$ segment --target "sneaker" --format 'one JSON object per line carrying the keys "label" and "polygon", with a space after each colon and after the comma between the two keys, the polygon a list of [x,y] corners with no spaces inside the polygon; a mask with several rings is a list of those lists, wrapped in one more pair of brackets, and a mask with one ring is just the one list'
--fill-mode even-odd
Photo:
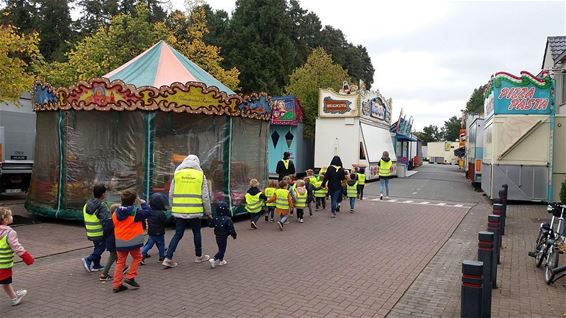
{"label": "sneaker", "polygon": [[134,289],[136,289],[140,288],[140,285],[134,280],[136,279],[125,279],[124,282],[125,283],[129,285]]}
{"label": "sneaker", "polygon": [[217,262],[216,260],[211,258],[210,260],[209,258],[209,261],[211,268],[215,268],[216,264],[217,266]]}
{"label": "sneaker", "polygon": [[140,265],[146,265],[145,261],[145,257],[142,257],[142,260],[140,261]]}
{"label": "sneaker", "polygon": [[251,224],[251,228],[253,229],[257,229],[257,224],[256,226],[255,222],[252,221]]}
{"label": "sneaker", "polygon": [[128,272],[129,266],[127,265],[126,264],[123,270],[122,269],[123,274],[126,274]]}
{"label": "sneaker", "polygon": [[199,257],[196,257],[194,262],[197,263],[199,263],[207,261],[211,258],[210,257],[209,255],[203,255]]}
{"label": "sneaker", "polygon": [[299,219],[299,223],[303,223],[305,221],[303,219]]}
{"label": "sneaker", "polygon": [[151,258],[151,256],[152,255],[148,254],[144,257],[147,258]]}
{"label": "sneaker", "polygon": [[336,218],[336,215],[335,214],[331,214],[330,218],[331,217],[332,218]]}
{"label": "sneaker", "polygon": [[96,272],[100,271],[104,269],[104,266],[100,265],[96,266],[93,265],[91,268],[91,272]]}
{"label": "sneaker", "polygon": [[16,292],[16,298],[12,299],[12,306],[15,306],[19,304],[23,298],[23,297],[27,295],[27,290],[19,290],[17,291]]}
{"label": "sneaker", "polygon": [[222,266],[227,264],[227,261],[225,260],[220,261],[217,265]]}
{"label": "sneaker", "polygon": [[385,199],[389,199],[389,196],[385,196]]}
{"label": "sneaker", "polygon": [[112,280],[113,277],[111,275],[107,274],[106,275],[102,273],[99,276],[99,280],[102,281],[107,281]]}
{"label": "sneaker", "polygon": [[270,222],[273,223],[274,223],[274,219],[270,219]]}
{"label": "sneaker", "polygon": [[282,232],[283,230],[284,224],[283,223],[279,221],[278,224],[279,227]]}
{"label": "sneaker", "polygon": [[338,206],[336,208],[336,212],[340,212],[340,204],[338,204]]}
{"label": "sneaker", "polygon": [[313,213],[311,212],[309,212],[309,216],[313,216]]}
{"label": "sneaker", "polygon": [[170,259],[166,258],[165,258],[162,263],[162,265],[169,268],[173,268],[179,265],[178,264],[178,263]]}
{"label": "sneaker", "polygon": [[123,285],[118,286],[120,287],[114,288],[113,287],[113,292],[116,293],[121,292],[127,290],[128,290],[128,286],[127,288],[126,286],[122,284]]}
{"label": "sneaker", "polygon": [[269,220],[268,216],[266,216],[264,217],[265,221],[266,222],[270,221]]}
{"label": "sneaker", "polygon": [[354,213],[354,209],[350,209],[350,213]]}
{"label": "sneaker", "polygon": [[380,200],[383,200],[383,194],[380,194]]}
{"label": "sneaker", "polygon": [[82,258],[81,260],[83,264],[83,266],[85,270],[85,271],[90,272],[91,272],[91,265],[92,265],[91,261],[87,260],[86,258]]}
{"label": "sneaker", "polygon": [[159,262],[163,262],[165,258],[163,257],[159,257]]}

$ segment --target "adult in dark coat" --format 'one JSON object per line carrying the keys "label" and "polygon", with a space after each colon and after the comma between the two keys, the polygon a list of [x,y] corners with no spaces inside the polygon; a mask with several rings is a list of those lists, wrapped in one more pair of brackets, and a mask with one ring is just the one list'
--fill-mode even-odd
{"label": "adult in dark coat", "polygon": [[343,169],[341,160],[339,156],[334,156],[327,170],[323,180],[322,187],[328,186],[328,190],[330,195],[331,201],[331,217],[336,217],[336,212],[338,204],[339,198],[341,197],[343,189],[342,186],[342,182],[346,177],[344,169]]}
{"label": "adult in dark coat", "polygon": [[279,161],[276,168],[276,172],[278,175],[278,180],[280,181],[286,176],[295,174],[295,167],[293,162],[290,158],[291,154],[288,152],[284,152],[284,154],[283,159]]}

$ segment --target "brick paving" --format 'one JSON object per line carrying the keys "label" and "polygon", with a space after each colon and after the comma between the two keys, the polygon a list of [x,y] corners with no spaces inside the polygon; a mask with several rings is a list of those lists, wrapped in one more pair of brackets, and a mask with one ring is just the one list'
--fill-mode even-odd
{"label": "brick paving", "polygon": [[[449,207],[390,204],[365,200],[358,203],[358,212],[352,214],[341,212],[337,219],[328,218],[328,212],[315,212],[314,218],[307,217],[304,224],[293,222],[281,233],[274,224],[260,222],[260,230],[250,230],[246,221],[236,223],[239,235],[237,240],[230,240],[226,257],[228,265],[211,270],[207,264],[193,264],[192,234],[188,231],[179,246],[175,257],[180,263],[179,267],[166,270],[153,258],[149,258],[149,264],[141,268],[139,279],[142,289],[118,294],[111,293],[111,284],[99,282],[96,273],[85,273],[79,259],[89,251],[84,249],[38,259],[35,265],[28,267],[18,262],[15,267],[15,288],[28,288],[28,295],[20,306],[12,308],[6,298],[0,298],[0,311],[3,317],[73,316],[100,317],[118,316],[129,317],[137,316],[198,317],[205,316],[228,317],[385,317],[448,239],[466,214],[466,209]],[[51,224],[21,225],[18,230],[26,247],[35,255],[40,255],[42,249],[49,250],[59,244],[49,238],[56,233],[62,243],[80,242],[79,248],[85,244],[84,235],[77,226]],[[203,231],[205,253],[214,254],[215,246],[211,228]]]}

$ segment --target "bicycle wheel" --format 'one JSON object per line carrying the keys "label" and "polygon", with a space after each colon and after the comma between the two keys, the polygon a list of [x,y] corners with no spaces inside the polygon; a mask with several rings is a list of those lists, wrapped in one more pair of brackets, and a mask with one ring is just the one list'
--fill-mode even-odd
{"label": "bicycle wheel", "polygon": [[541,227],[539,230],[539,234],[538,234],[534,251],[535,257],[534,256],[535,260],[536,267],[540,267],[544,260],[546,256],[546,254],[547,250],[545,242],[546,243],[547,236],[545,231]]}
{"label": "bicycle wheel", "polygon": [[545,282],[550,285],[553,281],[555,275],[552,273],[551,269],[552,269],[558,266],[559,256],[558,250],[554,249],[554,245],[549,247],[548,252],[546,259],[547,259],[545,266]]}

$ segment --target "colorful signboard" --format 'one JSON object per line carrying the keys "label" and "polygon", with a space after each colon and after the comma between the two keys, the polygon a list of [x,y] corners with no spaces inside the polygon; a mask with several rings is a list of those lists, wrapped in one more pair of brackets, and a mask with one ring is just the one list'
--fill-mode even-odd
{"label": "colorful signboard", "polygon": [[296,126],[300,122],[302,122],[302,112],[296,96],[281,96],[272,98],[273,104],[273,109],[271,121],[272,125],[285,125]]}
{"label": "colorful signboard", "polygon": [[368,91],[361,91],[360,93],[361,107],[362,117],[375,122],[381,122],[390,125],[391,121],[391,106],[387,102],[385,98],[378,92]]}
{"label": "colorful signboard", "polygon": [[319,95],[319,117],[354,117],[358,116],[358,94],[342,94],[336,93],[331,90],[325,90],[321,89]]}
{"label": "colorful signboard", "polygon": [[486,98],[484,105],[486,117],[492,114],[551,114],[554,110],[552,103],[552,80],[548,72],[543,72],[537,77],[527,72],[523,71],[519,77],[503,72],[496,73],[489,82],[485,96]]}
{"label": "colorful signboard", "polygon": [[183,112],[194,114],[219,115],[237,116],[265,120],[271,120],[271,99],[265,94],[254,94],[247,96],[235,95],[228,95],[214,87],[209,87],[199,82],[176,83],[158,88],[146,86],[138,88],[118,80],[110,82],[107,78],[96,78],[86,82],[82,81],[68,88],[62,87],[54,90],[48,85],[38,82],[34,90],[34,111],[72,110],[123,111],[142,110],[146,111]]}

